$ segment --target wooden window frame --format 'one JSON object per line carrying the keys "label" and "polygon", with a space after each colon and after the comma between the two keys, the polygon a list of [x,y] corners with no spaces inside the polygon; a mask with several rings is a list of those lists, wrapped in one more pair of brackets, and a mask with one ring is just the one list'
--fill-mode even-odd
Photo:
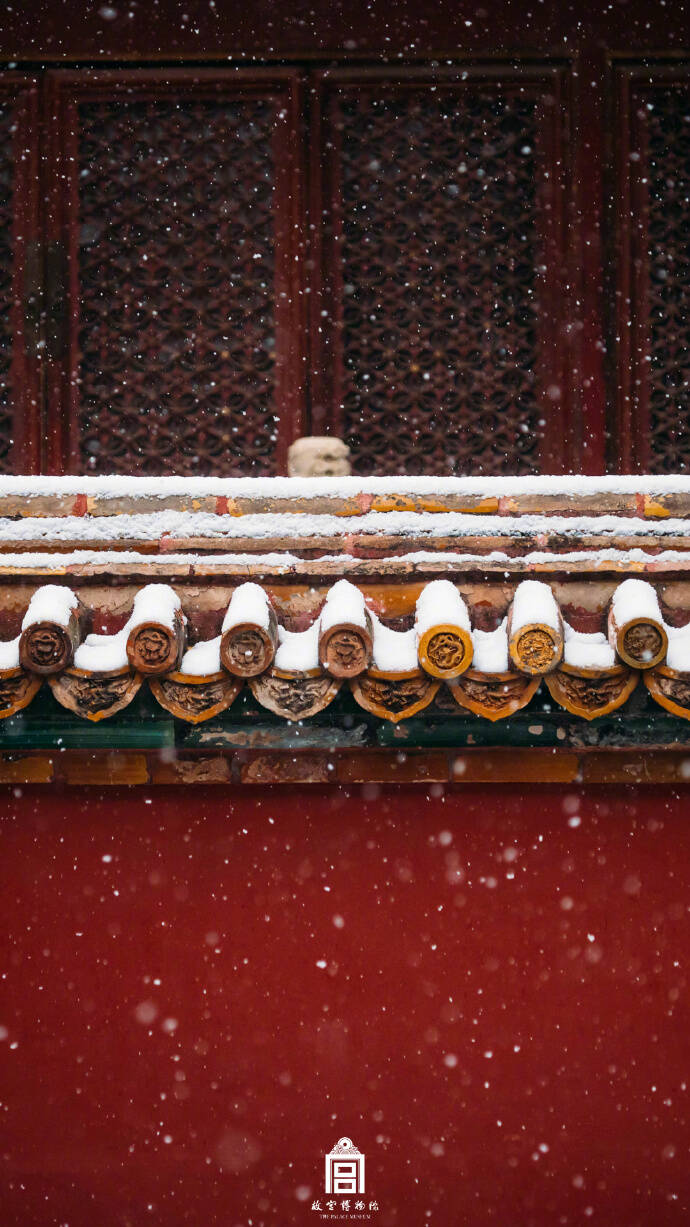
{"label": "wooden window frame", "polygon": [[[45,82],[49,135],[45,168],[49,206],[46,231],[46,252],[63,252],[62,266],[68,270],[64,286],[46,284],[47,347],[46,358],[46,405],[51,416],[57,406],[57,416],[46,433],[48,446],[44,462],[48,473],[79,472],[78,430],[79,416],[79,297],[77,248],[78,194],[78,105],[84,101],[111,100],[126,96],[127,101],[147,101],[192,93],[195,99],[211,98],[232,101],[280,93],[285,101],[274,129],[272,147],[275,168],[274,201],[275,280],[274,284],[275,354],[275,413],[281,419],[275,455],[278,471],[285,469],[289,443],[304,432],[304,391],[306,364],[306,335],[303,285],[305,152],[300,136],[300,121],[303,110],[303,72],[294,68],[223,69],[186,67],[178,69],[110,69],[94,71],[48,70]],[[51,334],[62,329],[64,312],[64,343],[51,341]]]}
{"label": "wooden window frame", "polygon": [[338,241],[327,243],[318,222],[330,210],[336,229],[343,227],[338,194],[337,141],[328,146],[328,90],[378,86],[394,94],[433,83],[441,89],[462,89],[484,84],[516,92],[525,85],[549,91],[555,102],[550,108],[538,98],[538,120],[546,139],[539,145],[538,156],[542,170],[551,169],[550,178],[540,173],[538,186],[540,237],[545,273],[538,276],[540,312],[538,386],[543,390],[552,383],[563,391],[557,412],[541,393],[540,403],[546,422],[540,453],[541,472],[567,472],[575,461],[580,441],[575,410],[577,391],[560,326],[570,320],[568,271],[570,252],[569,208],[571,171],[566,159],[571,122],[571,113],[566,63],[561,60],[551,63],[511,65],[502,62],[457,64],[452,67],[368,68],[325,69],[315,72],[316,88],[311,121],[311,146],[326,153],[316,161],[310,185],[313,284],[310,299],[311,322],[312,428],[318,435],[327,424],[329,411],[333,432],[339,433],[339,406],[342,400],[338,363],[330,349],[330,338],[322,326],[323,319],[341,320],[343,299],[339,284],[340,268],[331,251]]}

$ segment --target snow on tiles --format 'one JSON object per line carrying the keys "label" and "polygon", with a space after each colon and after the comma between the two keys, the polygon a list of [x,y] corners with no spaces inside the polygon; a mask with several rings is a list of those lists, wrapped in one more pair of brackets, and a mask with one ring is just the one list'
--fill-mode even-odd
{"label": "snow on tiles", "polygon": [[127,625],[129,630],[143,623],[150,622],[158,623],[174,630],[177,616],[181,613],[181,600],[168,584],[152,583],[139,590],[134,599],[132,613]]}
{"label": "snow on tiles", "polygon": [[365,628],[367,624],[367,611],[362,593],[355,586],[345,579],[341,579],[335,583],[328,593],[319,619],[321,631],[329,630],[342,623],[347,623]]}
{"label": "snow on tiles", "polygon": [[416,602],[415,624],[418,637],[439,624],[456,626],[470,633],[470,619],[466,604],[454,584],[444,579],[430,581],[425,587]]}
{"label": "snow on tiles", "polygon": [[301,632],[291,632],[282,627],[278,627],[278,646],[275,657],[274,664],[277,669],[287,672],[301,673],[318,669],[319,665],[318,647],[319,637],[319,622],[318,617],[309,628]]}
{"label": "snow on tiles", "polygon": [[690,673],[690,623],[680,627],[672,627],[664,622],[664,628],[668,637],[668,643],[665,664],[671,669],[681,673]]}
{"label": "snow on tiles", "polygon": [[131,616],[121,630],[111,635],[90,633],[75,651],[74,664],[76,668],[96,672],[108,672],[126,668],[128,664],[127,644],[130,633],[136,627],[149,622],[157,623],[174,631],[176,617],[181,613],[180,599],[171,587],[165,584],[149,584],[135,594]]}
{"label": "snow on tiles", "polygon": [[472,666],[475,671],[491,674],[507,672],[510,668],[509,663],[507,627],[507,621],[505,617],[498,627],[493,631],[485,632],[475,628],[472,632],[472,638],[474,653]]}
{"label": "snow on tiles", "polygon": [[19,646],[20,636],[18,636],[10,641],[0,642],[0,670],[16,669],[19,665]]}
{"label": "snow on tiles", "polygon": [[566,664],[581,669],[606,669],[615,666],[617,662],[615,652],[602,632],[579,632],[573,629],[569,624],[565,623],[565,635],[564,660]]}
{"label": "snow on tiles", "polygon": [[91,672],[108,672],[124,669],[128,666],[127,647],[127,641],[129,633],[129,623],[118,632],[110,635],[91,633],[76,650],[74,657],[74,667]]}
{"label": "snow on tiles", "polygon": [[270,619],[270,610],[269,599],[266,593],[257,583],[248,582],[240,585],[233,593],[224,617],[221,630],[224,632],[237,626],[245,624],[257,625],[268,631]]}
{"label": "snow on tiles", "polygon": [[52,622],[66,627],[69,623],[72,613],[78,606],[78,598],[70,588],[60,585],[48,584],[38,588],[33,594],[21,625],[22,630],[39,622]]}
{"label": "snow on tiles", "polygon": [[382,672],[412,672],[418,670],[417,644],[417,634],[414,628],[404,631],[397,631],[385,626],[376,616],[372,614],[373,638],[373,667]]}
{"label": "snow on tiles", "polygon": [[655,621],[662,622],[662,616],[656,591],[648,582],[635,578],[630,578],[623,581],[615,590],[612,600],[612,609],[616,622],[620,626],[639,618],[649,618]]}
{"label": "snow on tiles", "polygon": [[537,623],[548,626],[558,632],[560,628],[560,617],[558,607],[550,587],[541,581],[525,580],[519,584],[516,590],[512,607],[512,631]]}
{"label": "snow on tiles", "polygon": [[221,672],[220,646],[222,637],[220,635],[212,639],[199,642],[185,652],[181,662],[179,671],[184,674],[195,676],[207,676]]}

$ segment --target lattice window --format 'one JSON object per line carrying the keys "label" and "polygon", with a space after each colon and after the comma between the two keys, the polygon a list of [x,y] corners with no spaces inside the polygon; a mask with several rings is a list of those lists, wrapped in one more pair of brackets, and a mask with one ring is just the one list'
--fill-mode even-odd
{"label": "lattice window", "polygon": [[[334,91],[327,105],[327,136],[334,147],[326,190],[333,191],[332,238],[325,241],[324,350],[336,375],[321,393],[352,448],[358,472],[424,472],[527,473],[541,471],[545,421],[539,369],[542,357],[541,317],[548,315],[539,269],[544,261],[544,238],[540,230],[540,134],[543,126],[536,91],[476,86],[452,89],[427,85],[397,90],[359,87]],[[546,385],[555,399],[562,395],[559,379]]]}
{"label": "lattice window", "polygon": [[658,473],[690,471],[690,89],[668,87],[651,90],[643,106],[648,136],[649,211],[648,216],[648,279],[650,342],[649,393],[649,470]]}
{"label": "lattice window", "polygon": [[40,281],[36,242],[38,235],[37,200],[38,191],[37,164],[36,92],[34,79],[0,72],[0,473],[33,472],[39,467],[38,445]]}
{"label": "lattice window", "polygon": [[270,100],[234,101],[83,102],[79,108],[79,279],[80,283],[78,467],[86,472],[273,473],[277,424],[273,371],[275,342],[272,130],[275,106]]}
{"label": "lattice window", "polygon": [[13,241],[13,191],[14,183],[13,130],[15,122],[14,109],[10,103],[3,102],[0,106],[0,472],[7,473],[12,471],[12,454],[14,439],[14,423],[12,373],[12,363],[14,339],[12,321],[13,279],[14,258]]}

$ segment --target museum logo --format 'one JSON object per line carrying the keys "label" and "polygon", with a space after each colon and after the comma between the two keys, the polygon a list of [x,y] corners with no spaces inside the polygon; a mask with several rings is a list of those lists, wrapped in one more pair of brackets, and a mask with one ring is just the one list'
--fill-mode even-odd
{"label": "museum logo", "polygon": [[379,1208],[377,1201],[365,1199],[365,1156],[348,1137],[342,1137],[325,1156],[325,1197],[314,1199],[311,1209],[321,1213],[321,1218],[327,1220],[347,1221],[368,1220]]}

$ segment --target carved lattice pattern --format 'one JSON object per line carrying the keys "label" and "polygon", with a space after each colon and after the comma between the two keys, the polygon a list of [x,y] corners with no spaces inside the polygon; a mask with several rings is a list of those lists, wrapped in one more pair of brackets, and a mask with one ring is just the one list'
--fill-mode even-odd
{"label": "carved lattice pattern", "polygon": [[658,473],[686,471],[690,468],[690,93],[687,88],[668,87],[651,90],[645,110],[649,145],[649,205],[648,240],[651,360],[649,370],[649,470]]}
{"label": "carved lattice pattern", "polygon": [[534,372],[537,359],[537,273],[539,246],[536,224],[536,107],[533,99],[484,93],[424,90],[393,95],[345,97],[335,121],[342,129],[341,179],[343,198],[343,427],[359,472],[418,472],[529,473],[539,471],[540,418]]}
{"label": "carved lattice pattern", "polygon": [[0,473],[11,473],[13,469],[12,457],[14,420],[11,378],[13,331],[11,316],[12,304],[12,281],[14,260],[13,243],[13,188],[14,184],[13,133],[16,120],[13,106],[3,103],[0,107]]}
{"label": "carved lattice pattern", "polygon": [[272,209],[274,104],[264,100],[214,101],[181,99],[173,101],[91,102],[80,105],[79,185],[80,199],[80,401],[77,463],[84,472],[272,474],[276,435],[273,369],[274,339],[273,297],[274,249]]}

